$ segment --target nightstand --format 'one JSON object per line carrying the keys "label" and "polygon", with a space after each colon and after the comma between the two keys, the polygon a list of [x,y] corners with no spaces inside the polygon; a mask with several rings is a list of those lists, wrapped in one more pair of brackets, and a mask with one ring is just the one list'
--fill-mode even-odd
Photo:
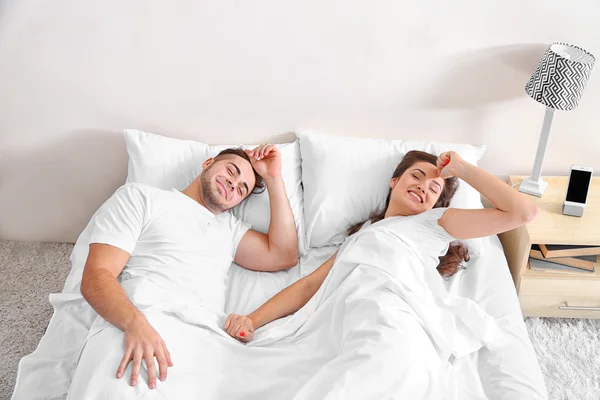
{"label": "nightstand", "polygon": [[[529,254],[532,244],[555,244],[600,245],[600,177],[593,177],[583,217],[574,217],[563,215],[561,211],[567,188],[568,177],[543,177],[550,184],[541,198],[522,194],[528,197],[538,206],[539,212],[535,220],[518,228],[499,235],[517,291],[524,316],[558,317],[565,318],[600,318],[600,268],[596,268],[595,275],[572,275],[532,271],[529,267]],[[508,184],[513,185],[525,178],[518,176],[509,176]]]}

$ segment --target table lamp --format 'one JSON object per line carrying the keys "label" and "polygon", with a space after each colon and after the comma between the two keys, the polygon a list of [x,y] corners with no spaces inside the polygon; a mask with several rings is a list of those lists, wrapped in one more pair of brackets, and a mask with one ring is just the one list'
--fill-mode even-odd
{"label": "table lamp", "polygon": [[539,197],[543,195],[548,183],[542,180],[541,175],[542,164],[550,133],[551,125],[555,110],[572,110],[577,107],[595,61],[594,55],[578,47],[562,43],[553,43],[546,50],[536,69],[525,87],[525,92],[535,100],[544,105],[546,109],[535,159],[532,174],[520,184],[519,191]]}

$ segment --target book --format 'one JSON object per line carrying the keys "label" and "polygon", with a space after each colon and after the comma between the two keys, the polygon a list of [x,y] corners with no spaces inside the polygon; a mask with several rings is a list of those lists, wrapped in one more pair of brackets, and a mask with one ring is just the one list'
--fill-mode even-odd
{"label": "book", "polygon": [[572,267],[560,264],[553,263],[546,260],[540,260],[529,257],[529,266],[532,271],[558,273],[574,275],[595,275],[595,269],[591,271],[586,270]]}
{"label": "book", "polygon": [[555,263],[569,266],[590,271],[593,271],[597,265],[600,265],[600,256],[595,255],[587,256],[561,257],[545,258],[538,245],[532,245],[530,252],[530,257],[535,259],[542,260],[546,260]]}
{"label": "book", "polygon": [[600,245],[593,246],[583,245],[551,245],[539,244],[540,249],[543,254],[545,258],[564,257],[579,256],[600,255]]}

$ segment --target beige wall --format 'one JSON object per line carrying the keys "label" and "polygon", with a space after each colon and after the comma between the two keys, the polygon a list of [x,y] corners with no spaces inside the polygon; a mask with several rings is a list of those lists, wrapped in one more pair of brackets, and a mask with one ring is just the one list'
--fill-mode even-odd
{"label": "beige wall", "polygon": [[[278,141],[292,138],[283,133],[306,128],[341,134],[391,138],[424,139],[485,144],[489,147],[481,165],[499,175],[531,171],[544,109],[524,94],[523,88],[547,44],[558,40],[580,45],[600,57],[600,4],[595,0],[563,1],[559,0],[451,1],[237,1],[87,0],[20,1],[8,0],[0,3],[0,237],[5,239],[74,241],[94,210],[125,180],[127,159],[120,130],[129,127],[215,143]],[[571,163],[591,165],[600,173],[600,69],[597,65],[578,110],[556,114],[543,172],[547,174],[566,174]]]}

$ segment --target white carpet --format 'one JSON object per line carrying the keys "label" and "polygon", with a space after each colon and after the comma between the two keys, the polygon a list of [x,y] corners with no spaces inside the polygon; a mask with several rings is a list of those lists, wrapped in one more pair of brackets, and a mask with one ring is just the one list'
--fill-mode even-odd
{"label": "white carpet", "polygon": [[[68,244],[44,243],[24,243],[0,241],[0,400],[9,399],[14,383],[18,361],[21,357],[32,352],[41,338],[53,312],[48,302],[48,293],[59,292],[70,268],[69,257],[74,245]],[[530,318],[526,323],[545,378],[550,400],[600,400],[600,320],[579,320]]]}
{"label": "white carpet", "polygon": [[565,319],[543,318],[527,318],[526,323],[530,337],[536,351],[548,390],[550,400],[600,400],[600,319]]}

